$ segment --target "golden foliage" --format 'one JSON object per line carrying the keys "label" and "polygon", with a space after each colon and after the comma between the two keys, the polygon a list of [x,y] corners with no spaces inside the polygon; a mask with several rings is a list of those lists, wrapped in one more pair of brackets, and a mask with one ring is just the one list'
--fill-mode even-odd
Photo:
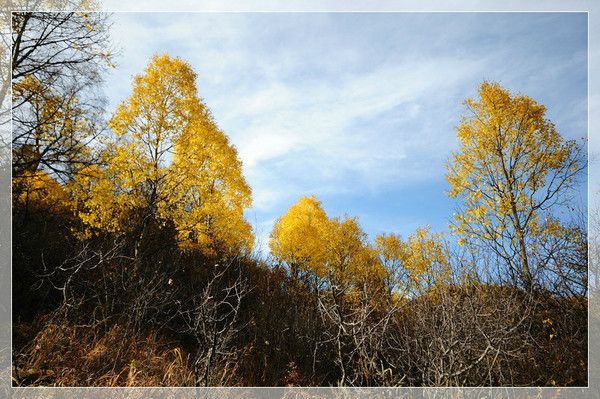
{"label": "golden foliage", "polygon": [[14,206],[20,209],[28,209],[35,208],[56,214],[62,214],[70,211],[69,205],[70,205],[67,194],[59,183],[47,173],[43,171],[31,172],[27,170],[13,177],[13,198]]}
{"label": "golden foliage", "polygon": [[302,197],[279,218],[275,224],[269,240],[269,245],[272,255],[279,261],[287,264],[293,270],[313,271],[320,276],[325,276],[325,266],[327,255],[324,244],[329,220],[319,201],[315,196],[310,197]]}
{"label": "golden foliage", "polygon": [[86,162],[90,154],[90,150],[86,145],[94,134],[94,128],[91,115],[82,108],[76,96],[72,95],[66,96],[55,93],[34,77],[29,75],[13,84],[13,108],[28,103],[36,120],[28,122],[35,127],[28,130],[20,135],[27,136],[26,142],[20,143],[13,148],[13,163],[18,166],[17,169],[38,170],[41,162],[45,160],[55,168],[60,168],[59,163],[68,163],[71,169]]}
{"label": "golden foliage", "polygon": [[214,254],[216,249],[234,252],[251,250],[253,240],[251,229],[243,216],[243,210],[251,205],[251,190],[243,178],[237,152],[226,136],[218,127],[196,92],[196,75],[188,64],[180,59],[159,54],[153,58],[144,73],[135,77],[131,96],[118,107],[109,124],[118,137],[103,150],[102,157],[106,167],[90,167],[80,173],[72,184],[74,195],[79,201],[79,215],[87,227],[86,235],[96,231],[119,232],[128,231],[137,224],[131,222],[137,211],[138,225],[150,216],[160,223],[171,223],[175,226],[180,247],[186,249],[197,249],[209,255]]}
{"label": "golden foliage", "polygon": [[419,293],[429,288],[449,282],[451,277],[451,270],[448,252],[443,242],[442,234],[431,234],[428,226],[419,228],[404,242],[400,236],[393,234],[380,234],[375,239],[375,249],[381,263],[387,272],[386,281],[389,288],[405,295]]}
{"label": "golden foliage", "polygon": [[[462,119],[456,130],[460,145],[448,165],[446,178],[450,185],[449,197],[461,199],[465,207],[455,215],[455,223],[450,226],[459,238],[459,244],[463,245],[470,240],[479,239],[493,244],[505,258],[520,258],[525,285],[530,284],[527,247],[531,247],[530,240],[558,233],[561,229],[557,220],[547,224],[543,219],[547,218],[547,210],[564,199],[563,194],[570,186],[580,168],[578,157],[579,147],[575,141],[563,139],[552,122],[545,118],[546,108],[528,96],[513,94],[496,83],[484,82],[479,88],[478,99],[467,99],[465,103],[471,113]],[[518,256],[507,249],[511,247],[518,248]]]}
{"label": "golden foliage", "polygon": [[354,284],[378,277],[383,277],[384,271],[382,267],[376,262],[371,249],[368,244],[366,233],[361,229],[356,218],[342,217],[344,218],[335,218],[329,221],[329,227],[326,236],[326,245],[328,256],[326,267],[328,276],[331,281],[337,284],[343,285],[354,283]]}
{"label": "golden foliage", "polygon": [[319,277],[326,278],[334,284],[356,284],[361,281],[371,280],[383,275],[383,270],[375,260],[374,254],[367,242],[367,237],[355,218],[344,217],[330,219],[322,208],[320,201],[315,196],[302,197],[281,216],[276,223],[271,234],[269,244],[272,255],[280,262],[286,263],[294,274],[300,271],[310,272]]}

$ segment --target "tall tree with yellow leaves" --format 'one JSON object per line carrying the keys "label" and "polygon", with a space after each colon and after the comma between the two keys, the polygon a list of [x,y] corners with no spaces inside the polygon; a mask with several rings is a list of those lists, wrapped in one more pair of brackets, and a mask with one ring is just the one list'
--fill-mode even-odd
{"label": "tall tree with yellow leaves", "polygon": [[197,95],[196,76],[188,63],[164,54],[153,57],[143,74],[135,76],[131,96],[118,107],[109,124],[118,137],[103,152],[104,167],[93,166],[81,172],[73,185],[74,191],[80,202],[80,216],[90,234],[95,231],[116,232],[132,232],[137,234],[136,253],[152,223],[159,226],[172,225],[177,232],[177,240],[180,248],[198,250],[210,256],[220,253],[234,253],[251,250],[253,239],[250,226],[244,219],[243,210],[251,204],[251,191],[244,179],[236,150],[216,124],[206,107]]}
{"label": "tall tree with yellow leaves", "polygon": [[580,148],[575,141],[563,139],[554,126],[545,116],[546,108],[528,96],[513,94],[496,83],[484,82],[479,88],[477,99],[467,99],[465,103],[469,111],[462,119],[456,130],[460,146],[448,164],[447,179],[450,185],[449,196],[462,199],[465,207],[456,214],[453,229],[459,237],[459,243],[476,242],[491,249],[497,257],[505,262],[516,280],[528,291],[533,287],[535,277],[533,259],[536,240],[560,231],[559,223],[552,215],[552,210],[570,200],[568,193],[581,169]]}

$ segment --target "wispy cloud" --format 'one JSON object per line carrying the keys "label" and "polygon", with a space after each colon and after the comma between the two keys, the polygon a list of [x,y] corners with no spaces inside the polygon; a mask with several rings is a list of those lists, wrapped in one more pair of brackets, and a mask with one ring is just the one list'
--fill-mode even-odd
{"label": "wispy cloud", "polygon": [[[420,162],[427,164],[434,160],[438,165],[440,152],[446,153],[453,140],[452,136],[437,132],[427,132],[424,121],[439,117],[445,111],[432,108],[443,105],[435,103],[436,93],[446,91],[467,80],[481,67],[482,60],[471,61],[448,58],[421,62],[410,61],[382,66],[361,74],[347,75],[339,81],[287,82],[273,77],[265,87],[256,90],[237,90],[229,101],[231,113],[222,115],[222,124],[236,126],[234,137],[250,179],[263,178],[267,175],[285,173],[287,168],[294,168],[285,175],[286,180],[303,180],[303,175],[310,174],[311,181],[332,184],[346,184],[345,178],[352,174],[356,189],[376,189],[394,182],[399,183],[430,177],[432,172],[429,168],[414,168]],[[451,76],[439,71],[456,71]]]}

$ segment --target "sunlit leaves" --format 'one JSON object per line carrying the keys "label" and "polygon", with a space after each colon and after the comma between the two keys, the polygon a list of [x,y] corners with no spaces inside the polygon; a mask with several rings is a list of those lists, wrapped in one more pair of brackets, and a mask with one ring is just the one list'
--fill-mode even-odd
{"label": "sunlit leaves", "polygon": [[[54,93],[51,89],[31,76],[28,76],[13,85],[13,105],[16,109],[15,118],[18,122],[19,128],[14,134],[13,157],[13,165],[16,175],[26,169],[32,171],[41,169],[61,175],[68,174],[83,166],[89,158],[90,150],[87,145],[96,132],[93,119],[95,117],[90,110],[81,105],[75,93],[67,95]],[[24,117],[26,110],[30,117]]]}
{"label": "sunlit leaves", "polygon": [[326,253],[325,238],[329,222],[328,217],[316,197],[301,197],[295,204],[291,206],[283,216],[279,218],[275,224],[269,241],[269,245],[272,255],[281,262],[286,263],[295,275],[300,270],[311,270],[321,276],[325,274]]}
{"label": "sunlit leaves", "polygon": [[451,276],[447,252],[440,234],[430,234],[429,228],[420,228],[405,241],[395,234],[383,234],[376,237],[373,245],[369,241],[367,235],[360,226],[356,218],[344,217],[328,218],[319,201],[314,197],[301,197],[276,223],[272,232],[269,243],[271,253],[275,258],[289,267],[293,276],[301,272],[308,272],[325,279],[336,287],[353,287],[363,289],[387,285],[390,293],[406,295],[422,291],[439,283],[447,282]]}
{"label": "sunlit leaves", "polygon": [[196,92],[195,74],[187,62],[165,55],[154,57],[144,72],[134,78],[132,95],[119,106],[108,124],[118,137],[103,150],[104,167],[86,170],[78,176],[74,184],[76,197],[80,198],[80,216],[89,231],[127,232],[151,220],[161,225],[172,224],[177,231],[177,239],[181,248],[201,251],[211,256],[220,251],[229,252],[250,251],[253,240],[251,229],[243,216],[243,210],[251,205],[251,192],[241,173],[241,165],[236,150],[215,123]]}
{"label": "sunlit leaves", "polygon": [[27,209],[36,208],[48,212],[59,214],[69,212],[69,200],[67,195],[62,186],[48,174],[42,171],[32,172],[26,171],[13,179],[13,187],[14,195],[13,199],[14,205],[20,209]]}
{"label": "sunlit leaves", "polygon": [[212,242],[222,248],[243,249],[249,251],[252,246],[253,238],[250,225],[244,219],[243,210],[251,205],[251,191],[241,173],[242,165],[238,158],[236,149],[232,146],[224,133],[214,124],[202,120],[192,123],[175,142],[172,167],[172,177],[167,183],[171,188],[171,217],[179,233],[179,240],[184,247],[192,248],[197,247],[208,248],[207,243]]}
{"label": "sunlit leaves", "polygon": [[527,96],[513,94],[496,83],[484,82],[479,88],[478,99],[468,99],[465,103],[470,113],[463,117],[456,131],[461,146],[448,164],[446,177],[450,185],[449,196],[462,199],[464,207],[455,217],[455,223],[451,226],[459,238],[459,245],[475,239],[490,245],[498,255],[509,263],[519,258],[526,286],[530,278],[528,264],[530,241],[553,232],[539,227],[541,217],[567,200],[566,193],[580,169],[579,159],[579,146],[573,141],[564,140],[550,121],[545,116],[546,108]]}
{"label": "sunlit leaves", "polygon": [[379,272],[378,267],[375,263],[374,258],[368,244],[366,233],[362,230],[355,218],[344,217],[342,218],[335,218],[330,220],[326,235],[327,264],[326,262],[327,275],[333,283],[344,284],[359,281],[371,274]]}
{"label": "sunlit leaves", "polygon": [[395,234],[386,234],[378,235],[375,240],[375,247],[380,260],[387,271],[387,284],[390,289],[405,294],[415,294],[439,284],[449,282],[451,275],[449,256],[441,235],[430,233],[429,227],[420,227],[405,241]]}
{"label": "sunlit leaves", "polygon": [[376,262],[374,254],[367,241],[367,237],[355,218],[329,218],[323,210],[320,202],[313,196],[300,198],[276,223],[273,229],[269,243],[272,255],[281,262],[286,263],[294,276],[302,271],[312,273],[338,286],[362,283],[383,277],[383,268]]}

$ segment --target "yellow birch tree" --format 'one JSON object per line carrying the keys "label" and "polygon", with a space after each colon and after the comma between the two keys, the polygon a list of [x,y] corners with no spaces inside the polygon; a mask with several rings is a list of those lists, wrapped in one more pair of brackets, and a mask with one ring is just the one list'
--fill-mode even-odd
{"label": "yellow birch tree", "polygon": [[463,117],[456,130],[460,146],[448,164],[446,177],[450,185],[449,195],[454,198],[460,198],[465,206],[455,215],[454,231],[459,237],[459,243],[476,242],[490,249],[508,265],[508,269],[527,291],[531,289],[534,282],[534,274],[532,268],[533,244],[539,237],[553,233],[554,219],[549,217],[551,210],[569,201],[568,193],[580,169],[580,148],[575,141],[563,139],[554,126],[545,116],[546,108],[528,96],[513,94],[496,83],[485,82],[479,86],[478,99],[467,99],[465,103],[469,113]]}

